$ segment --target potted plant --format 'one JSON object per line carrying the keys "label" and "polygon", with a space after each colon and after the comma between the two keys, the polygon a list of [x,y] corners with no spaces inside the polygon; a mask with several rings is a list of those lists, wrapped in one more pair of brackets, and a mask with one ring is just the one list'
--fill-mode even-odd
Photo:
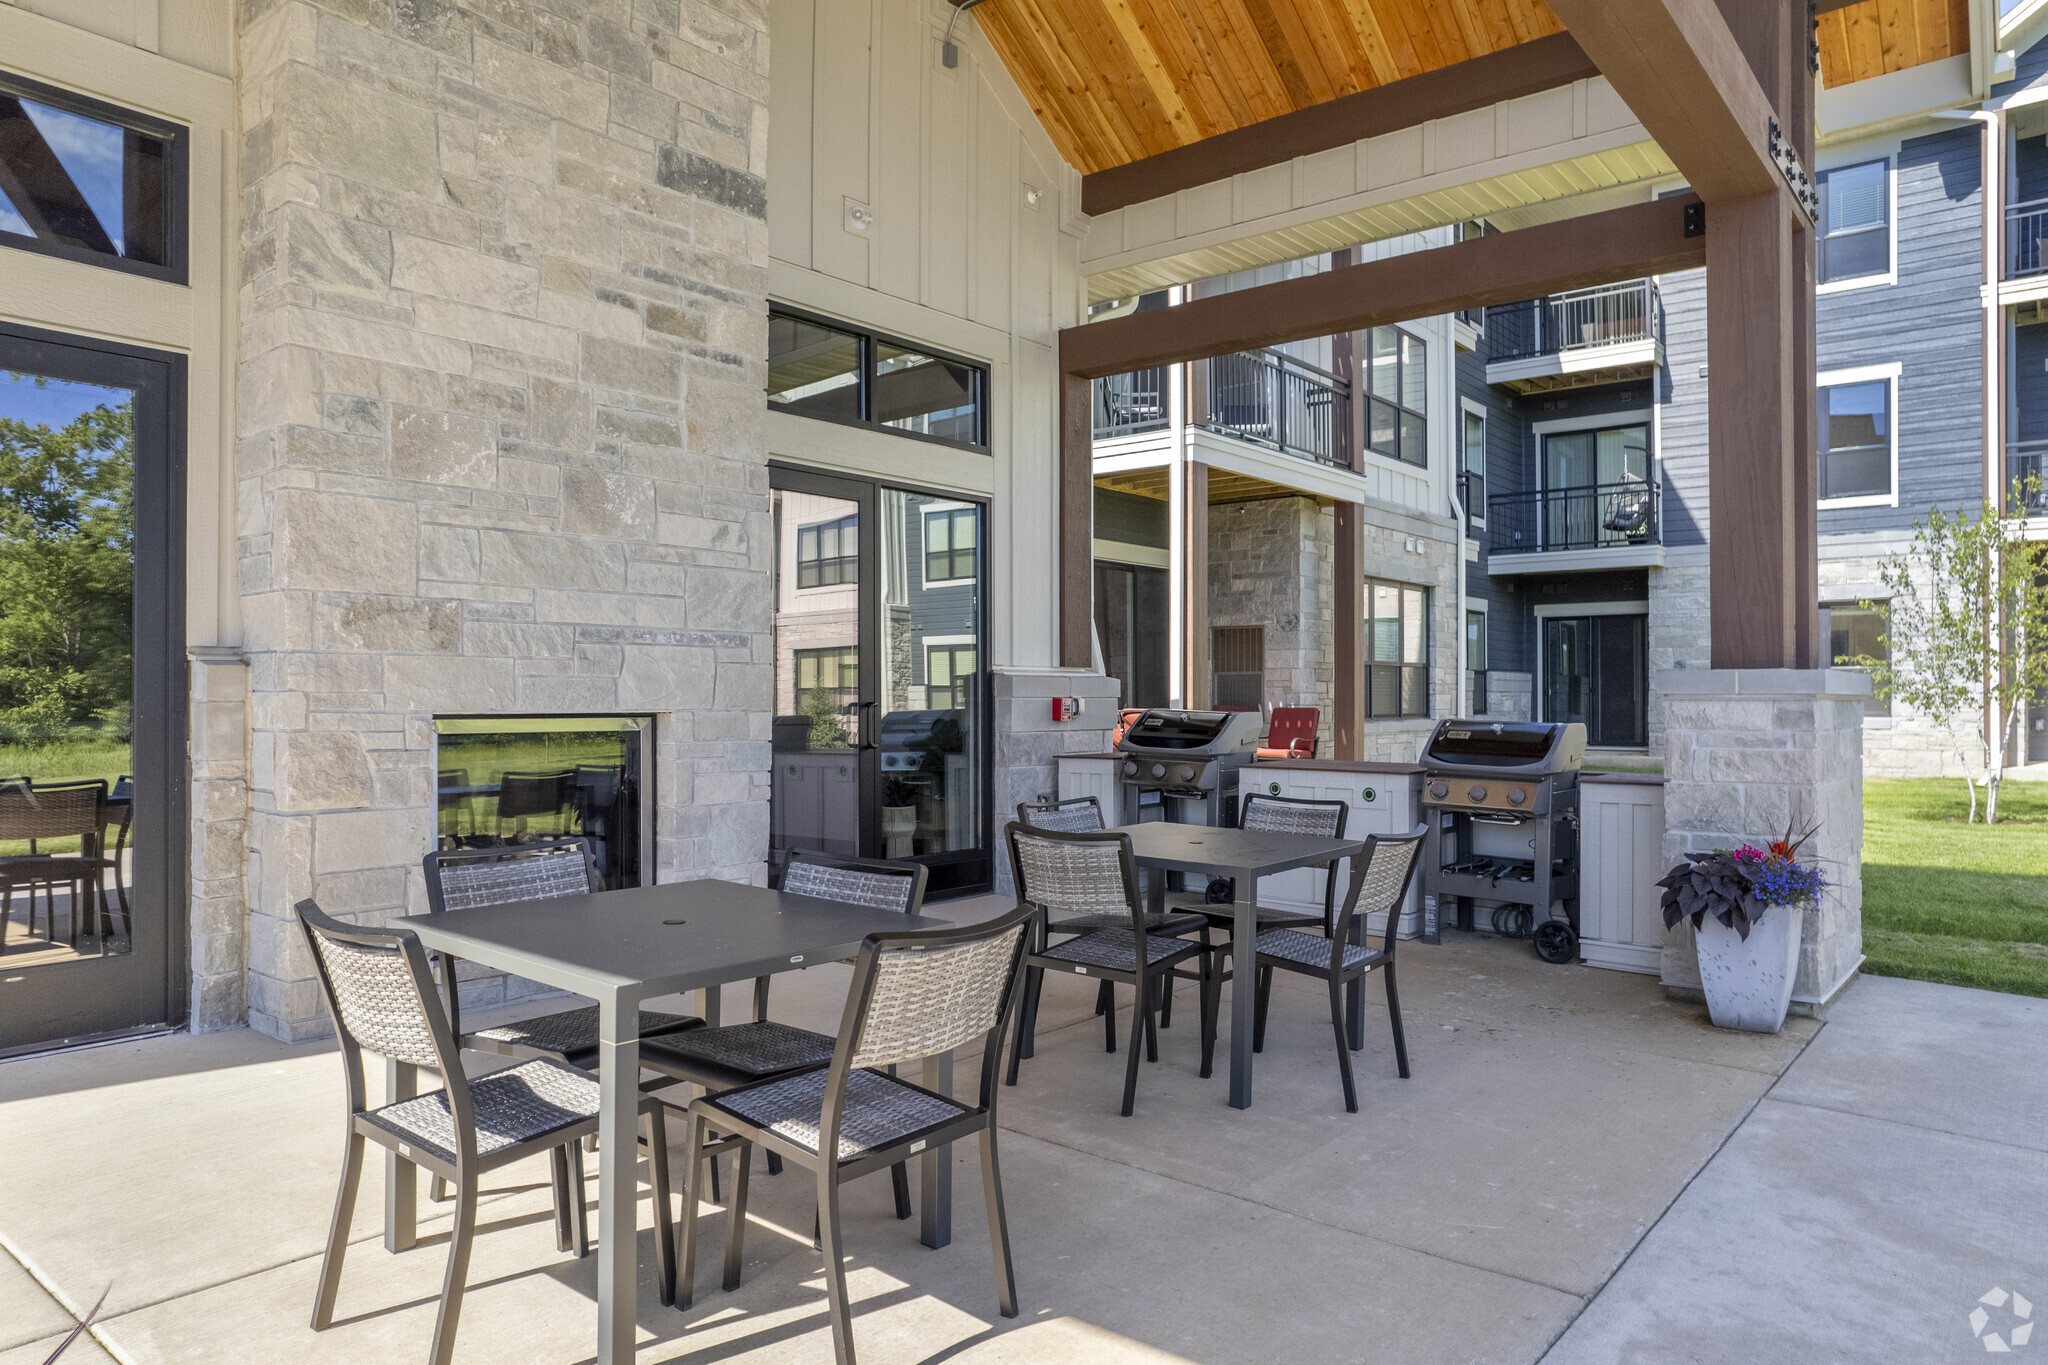
{"label": "potted plant", "polygon": [[915,785],[906,777],[891,774],[885,778],[882,814],[882,832],[884,840],[884,857],[894,859],[911,857],[918,820]]}
{"label": "potted plant", "polygon": [[1826,880],[1817,866],[1799,861],[1798,852],[1812,835],[1812,828],[1794,839],[1789,826],[1785,837],[1760,848],[1752,845],[1690,854],[1659,883],[1667,929],[1690,916],[1695,928],[1700,979],[1714,1025],[1724,1028],[1775,1034],[1783,1025],[1796,976],[1805,910],[1816,909]]}

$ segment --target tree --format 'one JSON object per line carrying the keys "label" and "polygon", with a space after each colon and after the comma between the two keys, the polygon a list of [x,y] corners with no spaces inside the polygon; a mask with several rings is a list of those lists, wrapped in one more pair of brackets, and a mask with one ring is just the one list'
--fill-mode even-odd
{"label": "tree", "polygon": [[56,429],[0,416],[0,743],[42,744],[95,732],[126,739],[132,681],[133,469],[132,409],[125,403],[118,408],[98,406]]}
{"label": "tree", "polygon": [[2025,703],[2048,686],[2048,542],[2031,539],[2025,513],[2040,493],[2038,477],[2015,486],[2011,503],[2021,514],[2006,518],[1988,501],[1977,511],[1931,509],[1905,552],[1885,558],[1879,576],[1892,595],[1887,603],[1864,603],[1882,616],[1887,657],[1837,660],[1870,667],[1876,689],[1943,726],[1953,738],[1965,770],[1970,822],[1975,820],[1977,772],[1986,787],[1986,823],[1995,823],[2003,765]]}

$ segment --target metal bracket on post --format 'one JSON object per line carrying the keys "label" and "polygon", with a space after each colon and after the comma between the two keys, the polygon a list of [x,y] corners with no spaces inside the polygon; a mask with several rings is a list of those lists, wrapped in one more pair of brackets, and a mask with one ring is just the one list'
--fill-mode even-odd
{"label": "metal bracket on post", "polygon": [[1817,191],[1793,144],[1786,138],[1777,121],[1773,118],[1769,121],[1768,138],[1770,156],[1784,178],[1809,223],[1817,225],[1819,206]]}

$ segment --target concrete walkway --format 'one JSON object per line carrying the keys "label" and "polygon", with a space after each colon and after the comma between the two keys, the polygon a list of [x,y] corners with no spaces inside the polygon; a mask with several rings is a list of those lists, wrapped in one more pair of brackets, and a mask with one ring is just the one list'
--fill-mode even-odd
{"label": "concrete walkway", "polygon": [[[1005,1170],[1023,1314],[996,1316],[975,1152],[956,1152],[955,1242],[934,1254],[891,1217],[886,1180],[851,1187],[847,1244],[863,1362],[1476,1361],[1883,1359],[1937,1360],[1952,1340],[1976,1353],[1967,1312],[1993,1283],[2048,1299],[2048,1269],[2029,1230],[2042,1202],[2041,1002],[1890,981],[1863,981],[1802,1058],[1817,1025],[1797,1020],[1775,1039],[1719,1033],[1644,977],[1539,964],[1523,945],[1476,937],[1400,953],[1415,1077],[1398,1081],[1376,996],[1359,1065],[1363,1113],[1343,1113],[1324,999],[1313,983],[1280,982],[1252,1111],[1230,1111],[1223,1078],[1199,1080],[1192,996],[1141,1078],[1136,1117],[1116,1114],[1123,1058],[1105,1056],[1091,985],[1049,982],[1038,1056],[1002,1096]],[[161,1039],[0,1065],[0,1365],[41,1361],[83,1308],[112,1286],[100,1324],[64,1361],[409,1361],[425,1352],[445,1250],[445,1214],[425,1205],[418,1249],[391,1257],[378,1244],[382,1173],[367,1172],[333,1330],[305,1327],[339,1150],[340,1066],[327,1045],[285,1046],[247,1032]],[[745,1285],[720,1292],[714,1254],[690,1314],[661,1309],[653,1295],[651,1230],[642,1232],[642,1360],[805,1362],[830,1360],[805,1181],[756,1175]],[[592,1355],[594,1266],[554,1252],[543,1164],[490,1178],[456,1356],[464,1361],[582,1362]],[[776,1016],[818,1027],[836,1022],[846,974],[834,966],[777,984]],[[723,1239],[724,1213],[707,1204],[707,1238]]]}

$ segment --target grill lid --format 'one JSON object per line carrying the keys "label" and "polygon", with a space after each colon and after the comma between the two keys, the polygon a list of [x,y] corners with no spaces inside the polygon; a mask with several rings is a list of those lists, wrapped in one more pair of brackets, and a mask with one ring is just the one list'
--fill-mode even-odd
{"label": "grill lid", "polygon": [[1259,712],[1209,711],[1180,711],[1157,708],[1147,710],[1116,744],[1120,751],[1145,754],[1222,755],[1256,747],[1260,718]]}
{"label": "grill lid", "polygon": [[1431,768],[1479,769],[1537,774],[1578,770],[1583,759],[1586,732],[1584,725],[1529,722],[1494,722],[1467,719],[1442,721],[1423,750],[1422,763]]}

